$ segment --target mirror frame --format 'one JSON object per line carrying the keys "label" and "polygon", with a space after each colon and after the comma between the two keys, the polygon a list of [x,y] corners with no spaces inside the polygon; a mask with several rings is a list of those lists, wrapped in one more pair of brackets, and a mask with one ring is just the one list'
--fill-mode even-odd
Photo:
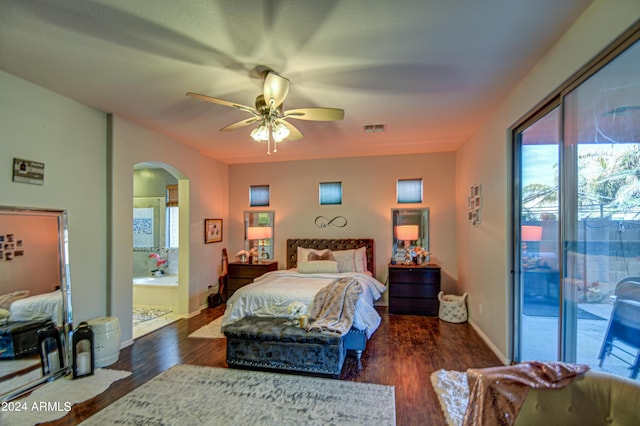
{"label": "mirror frame", "polygon": [[[394,230],[397,225],[414,225],[416,224],[420,226],[419,234],[420,238],[417,240],[417,244],[410,247],[418,246],[424,248],[425,251],[429,252],[429,221],[430,209],[427,207],[423,208],[391,208],[392,222],[392,252],[395,255],[398,242]],[[403,213],[412,217],[406,220],[399,220]]]}
{"label": "mirror frame", "polygon": [[269,222],[272,229],[272,237],[265,240],[270,240],[270,245],[267,252],[268,256],[267,260],[274,260],[275,252],[275,210],[245,210],[244,213],[244,249],[248,251],[251,247],[251,241],[247,239],[248,233],[248,227],[256,224],[252,223],[251,224],[250,215],[265,214],[269,214]]}
{"label": "mirror frame", "polygon": [[0,401],[5,402],[16,398],[38,386],[44,383],[67,375],[71,372],[69,356],[69,349],[70,337],[73,327],[72,316],[70,271],[68,249],[68,218],[66,210],[35,208],[14,207],[8,206],[0,206],[0,216],[4,214],[19,214],[33,216],[53,216],[57,217],[58,230],[58,239],[60,284],[60,290],[62,293],[62,325],[58,325],[62,346],[63,363],[57,371],[51,373],[0,394]]}

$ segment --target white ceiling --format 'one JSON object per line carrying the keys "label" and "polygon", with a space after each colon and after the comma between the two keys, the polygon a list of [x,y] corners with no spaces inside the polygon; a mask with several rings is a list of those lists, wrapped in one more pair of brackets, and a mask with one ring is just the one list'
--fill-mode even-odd
{"label": "white ceiling", "polygon": [[[266,1],[232,0],[0,0],[0,69],[105,112],[113,113],[155,130],[228,164],[239,163],[446,151],[457,149],[593,0],[297,0]],[[188,90],[252,106],[263,84],[255,74],[256,67],[269,67],[292,81],[285,109],[321,106],[345,109],[345,120],[338,122],[291,121],[306,136],[301,141],[280,143],[277,154],[266,156],[266,146],[249,138],[250,127],[232,132],[218,132],[220,128],[248,117],[248,113],[184,96]],[[363,124],[386,124],[385,133],[362,133]]]}

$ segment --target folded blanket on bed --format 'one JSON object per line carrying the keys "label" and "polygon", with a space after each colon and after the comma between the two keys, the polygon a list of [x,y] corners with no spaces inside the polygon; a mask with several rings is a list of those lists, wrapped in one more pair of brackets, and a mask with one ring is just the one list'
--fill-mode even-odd
{"label": "folded blanket on bed", "polygon": [[18,290],[20,291],[15,291],[11,293],[0,295],[0,308],[5,309],[9,309],[11,305],[14,301],[22,299],[27,297],[31,294],[29,290]]}
{"label": "folded blanket on bed", "polygon": [[469,400],[463,422],[463,426],[504,425],[513,425],[518,414],[526,398],[530,388],[556,389],[565,387],[579,374],[583,374],[590,368],[586,365],[562,363],[563,362],[539,362],[533,361],[514,365],[479,369],[467,369],[467,375],[469,386]]}
{"label": "folded blanket on bed", "polygon": [[352,326],[354,317],[356,304],[359,296],[363,291],[361,284],[353,278],[349,277],[344,277],[335,280],[320,290],[315,297],[309,315],[311,322],[308,330],[326,331],[338,333],[342,335],[346,334]]}

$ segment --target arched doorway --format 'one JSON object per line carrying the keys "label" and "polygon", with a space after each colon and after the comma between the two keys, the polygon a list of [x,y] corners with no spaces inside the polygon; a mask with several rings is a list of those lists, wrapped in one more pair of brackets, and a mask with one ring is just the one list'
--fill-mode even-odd
{"label": "arched doorway", "polygon": [[189,274],[188,263],[189,231],[188,227],[189,183],[182,173],[166,163],[145,162],[134,165],[133,172],[133,241],[132,263],[133,337],[137,338],[188,314]]}

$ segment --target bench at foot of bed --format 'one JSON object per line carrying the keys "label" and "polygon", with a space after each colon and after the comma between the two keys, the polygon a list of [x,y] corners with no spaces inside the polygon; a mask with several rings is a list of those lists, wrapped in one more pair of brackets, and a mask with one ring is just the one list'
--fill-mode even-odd
{"label": "bench at foot of bed", "polygon": [[291,324],[289,320],[282,318],[271,318],[249,317],[235,322],[226,328],[225,333],[227,340],[227,362],[230,367],[285,370],[312,374],[327,375],[339,377],[348,349],[354,349],[359,360],[366,341],[365,333],[354,329],[344,337],[336,334],[307,331]]}

